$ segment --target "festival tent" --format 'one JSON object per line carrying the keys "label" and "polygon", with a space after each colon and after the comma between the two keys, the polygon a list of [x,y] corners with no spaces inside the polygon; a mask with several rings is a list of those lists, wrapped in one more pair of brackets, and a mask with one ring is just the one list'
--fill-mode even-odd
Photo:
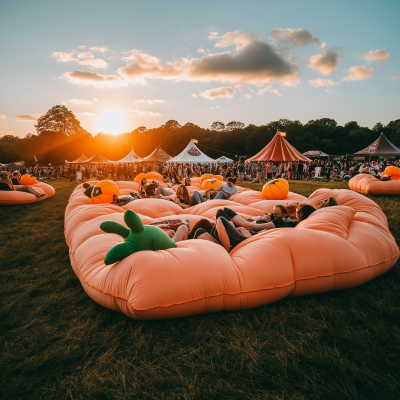
{"label": "festival tent", "polygon": [[126,156],[122,159],[118,161],[115,162],[117,163],[131,163],[138,162],[142,160],[134,151],[133,146],[132,146],[131,150],[128,154],[127,156]]}
{"label": "festival tent", "polygon": [[302,154],[309,157],[329,157],[329,155],[321,151],[317,151],[313,150],[314,151],[308,151]]}
{"label": "festival tent", "polygon": [[173,158],[160,147],[162,146],[157,146],[157,147],[149,156],[145,157],[142,161],[156,162],[166,162],[172,159]]}
{"label": "festival tent", "polygon": [[229,163],[235,161],[227,157],[223,156],[221,157],[220,157],[214,161],[221,162],[227,162]]}
{"label": "festival tent", "polygon": [[168,161],[168,162],[173,163],[215,163],[217,160],[212,159],[200,151],[195,144],[193,140],[191,140],[188,145],[180,154]]}
{"label": "festival tent", "polygon": [[266,147],[253,157],[249,158],[246,162],[255,161],[257,162],[262,161],[303,161],[311,162],[310,159],[303,155],[290,144],[284,137],[286,134],[283,132],[278,131],[274,137]]}
{"label": "festival tent", "polygon": [[73,161],[69,161],[65,160],[66,163],[69,164],[79,164],[89,159],[87,158],[89,157],[87,157],[82,153],[78,158]]}
{"label": "festival tent", "polygon": [[81,162],[81,164],[98,163],[114,163],[114,162],[106,158],[100,154],[97,154],[83,162]]}
{"label": "festival tent", "polygon": [[382,132],[377,140],[370,145],[366,148],[355,153],[353,153],[359,155],[380,156],[391,155],[400,156],[400,149],[390,142]]}

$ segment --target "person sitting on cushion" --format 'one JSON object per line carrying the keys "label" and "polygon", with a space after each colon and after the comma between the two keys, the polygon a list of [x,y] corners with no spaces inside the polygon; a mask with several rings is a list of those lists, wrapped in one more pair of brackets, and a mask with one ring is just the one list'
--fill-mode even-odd
{"label": "person sitting on cushion", "polygon": [[117,196],[119,195],[115,194],[113,196],[113,201],[114,202],[110,203],[121,207],[122,206],[124,206],[132,201],[140,199],[140,197],[134,197],[130,195],[127,195],[119,197]]}
{"label": "person sitting on cushion", "polygon": [[0,191],[16,191],[25,192],[33,194],[38,198],[40,198],[46,195],[46,193],[41,193],[35,189],[31,186],[22,186],[16,189],[13,184],[11,180],[7,171],[1,171],[0,174]]}
{"label": "person sitting on cushion", "polygon": [[20,180],[21,176],[19,172],[18,171],[14,171],[16,172],[13,172],[12,177],[12,181],[13,185],[21,185]]}
{"label": "person sitting on cushion", "polygon": [[186,177],[184,181],[184,185],[187,186],[191,186],[191,179],[188,177]]}
{"label": "person sitting on cushion", "polygon": [[319,208],[324,208],[333,206],[337,206],[338,204],[334,197],[330,197],[326,199],[325,199],[319,203]]}
{"label": "person sitting on cushion", "polygon": [[189,208],[197,204],[198,204],[198,202],[194,197],[190,195],[185,185],[181,184],[178,188],[176,192],[176,196],[175,200],[176,204],[177,204],[184,209]]}
{"label": "person sitting on cushion", "polygon": [[94,187],[98,182],[99,181],[97,181],[92,184],[86,183],[83,184],[83,188],[85,189],[84,193],[87,197],[91,198],[91,195],[93,191]]}
{"label": "person sitting on cushion", "polygon": [[218,188],[208,189],[206,193],[210,192],[210,196],[211,195],[216,192],[217,192],[213,199],[215,200],[222,199],[228,199],[238,191],[238,189],[235,185],[236,181],[236,179],[229,177],[225,183],[219,187]]}
{"label": "person sitting on cushion", "polygon": [[139,193],[142,198],[147,198],[154,197],[163,198],[163,196],[169,196],[173,194],[173,192],[161,186],[157,183],[155,182],[148,184],[147,179],[148,178],[143,178],[141,182],[140,187]]}

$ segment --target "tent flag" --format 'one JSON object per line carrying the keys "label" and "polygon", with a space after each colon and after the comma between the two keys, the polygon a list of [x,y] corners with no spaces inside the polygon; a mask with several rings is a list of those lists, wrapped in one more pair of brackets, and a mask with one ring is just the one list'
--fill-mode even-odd
{"label": "tent flag", "polygon": [[279,130],[268,145],[257,154],[246,161],[246,162],[255,161],[286,161],[304,161],[311,162],[310,159],[303,155],[288,142]]}
{"label": "tent flag", "polygon": [[172,159],[167,162],[178,163],[215,163],[216,161],[203,153],[198,149],[192,138],[187,147],[178,155]]}
{"label": "tent flag", "polygon": [[194,139],[192,139],[193,143],[198,143],[198,140]]}
{"label": "tent flag", "polygon": [[353,154],[358,154],[381,155],[400,155],[400,149],[390,142],[382,132],[377,140],[376,140],[370,145],[364,149]]}

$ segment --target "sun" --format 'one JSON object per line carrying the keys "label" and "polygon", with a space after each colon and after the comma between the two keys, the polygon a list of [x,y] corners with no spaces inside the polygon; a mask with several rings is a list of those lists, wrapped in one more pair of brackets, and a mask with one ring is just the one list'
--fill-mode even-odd
{"label": "sun", "polygon": [[100,114],[97,118],[97,127],[101,132],[106,133],[110,133],[116,135],[123,133],[126,126],[124,118],[118,111],[109,110]]}

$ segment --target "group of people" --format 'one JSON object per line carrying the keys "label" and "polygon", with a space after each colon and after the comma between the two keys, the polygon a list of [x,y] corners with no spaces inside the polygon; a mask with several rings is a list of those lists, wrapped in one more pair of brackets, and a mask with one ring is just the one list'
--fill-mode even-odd
{"label": "group of people", "polygon": [[[21,184],[20,181],[21,176],[19,172],[15,171],[11,173],[7,171],[0,171],[0,191],[17,191],[30,193],[34,195],[39,198],[45,196],[46,194],[41,192],[37,190],[31,186],[27,185],[22,185]],[[13,185],[20,185],[18,188]]]}

